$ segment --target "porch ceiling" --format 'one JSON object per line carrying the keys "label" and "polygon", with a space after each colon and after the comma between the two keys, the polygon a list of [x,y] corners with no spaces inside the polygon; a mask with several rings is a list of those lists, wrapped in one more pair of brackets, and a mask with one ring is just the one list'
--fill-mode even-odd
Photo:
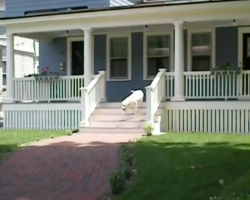
{"label": "porch ceiling", "polygon": [[[168,24],[164,24],[146,25],[148,24],[137,26],[113,27],[114,28],[97,28],[93,29],[93,34],[115,33],[130,32],[146,32],[146,31],[150,32],[159,31],[161,32],[169,30],[174,29],[174,25],[169,23]],[[241,26],[249,26],[250,24],[250,19],[241,19],[235,20],[234,24],[233,19],[229,20],[217,20],[201,22],[185,22],[184,28],[187,29],[196,29],[215,27],[220,27]],[[58,31],[42,32],[30,33],[16,34],[19,35],[17,36],[46,41],[50,41],[55,38],[62,37],[66,37],[83,36],[83,31],[80,29],[76,29],[74,30],[62,30]]]}

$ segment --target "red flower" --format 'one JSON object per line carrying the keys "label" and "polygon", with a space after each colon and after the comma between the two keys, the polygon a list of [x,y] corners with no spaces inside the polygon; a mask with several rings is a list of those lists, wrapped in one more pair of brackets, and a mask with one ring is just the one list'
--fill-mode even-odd
{"label": "red flower", "polygon": [[221,66],[224,66],[225,63],[223,62],[221,62]]}
{"label": "red flower", "polygon": [[49,70],[49,67],[46,67],[46,70]]}
{"label": "red flower", "polygon": [[227,62],[227,66],[230,66],[230,64],[231,63]]}
{"label": "red flower", "polygon": [[42,69],[43,73],[45,70],[43,67]]}

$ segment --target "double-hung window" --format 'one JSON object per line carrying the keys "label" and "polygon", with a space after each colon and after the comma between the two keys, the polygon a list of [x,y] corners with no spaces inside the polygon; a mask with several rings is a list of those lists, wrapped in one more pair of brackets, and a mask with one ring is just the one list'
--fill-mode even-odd
{"label": "double-hung window", "polygon": [[170,72],[170,67],[171,53],[170,48],[171,50],[170,40],[171,42],[171,35],[169,34],[162,34],[160,35],[147,35],[146,38],[146,55],[145,62],[146,60],[145,67],[146,67],[145,72],[145,78],[153,78],[158,72],[160,68],[163,68]]}
{"label": "double-hung window", "polygon": [[191,45],[189,51],[191,52],[190,59],[191,70],[194,71],[209,71],[213,64],[213,54],[212,50],[213,42],[213,36],[212,32],[208,31],[209,32],[194,32],[190,34],[190,38],[188,38],[192,41],[189,41]]}
{"label": "double-hung window", "polygon": [[109,72],[109,79],[120,80],[124,80],[129,79],[130,67],[130,53],[129,55],[130,49],[130,40],[128,36],[122,36],[120,37],[110,37],[108,43],[109,41],[109,49],[108,47],[109,54],[108,58],[109,64],[108,62]]}

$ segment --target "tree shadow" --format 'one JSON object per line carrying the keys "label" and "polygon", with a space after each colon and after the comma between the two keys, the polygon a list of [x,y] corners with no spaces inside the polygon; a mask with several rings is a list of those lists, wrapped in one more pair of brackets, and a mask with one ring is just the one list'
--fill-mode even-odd
{"label": "tree shadow", "polygon": [[[25,199],[26,200],[53,200],[58,199],[62,200],[66,199],[79,200],[94,200],[105,193],[109,190],[109,183],[108,185],[109,174],[117,169],[118,159],[118,153],[119,143],[107,143],[96,141],[87,143],[77,142],[63,142],[40,146],[28,146],[20,148],[19,150],[12,153],[0,163],[0,199],[17,200]],[[9,149],[9,151],[17,148],[17,146],[0,145],[0,151],[5,152]]]}

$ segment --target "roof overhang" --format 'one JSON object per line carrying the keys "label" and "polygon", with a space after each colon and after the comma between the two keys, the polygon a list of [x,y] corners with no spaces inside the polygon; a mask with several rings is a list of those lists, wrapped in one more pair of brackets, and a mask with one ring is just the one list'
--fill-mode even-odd
{"label": "roof overhang", "polygon": [[45,16],[32,16],[19,18],[5,19],[0,19],[0,26],[5,26],[7,33],[25,33],[42,32],[64,30],[68,30],[92,28],[103,28],[114,27],[133,26],[147,24],[147,25],[154,24],[161,24],[172,23],[176,21],[181,21],[192,22],[217,20],[250,19],[249,11],[250,9],[250,1],[228,1],[224,2],[209,2],[193,4],[164,5],[152,7],[130,7],[130,9],[126,8],[101,10],[93,12],[88,11],[79,13],[61,14]]}

